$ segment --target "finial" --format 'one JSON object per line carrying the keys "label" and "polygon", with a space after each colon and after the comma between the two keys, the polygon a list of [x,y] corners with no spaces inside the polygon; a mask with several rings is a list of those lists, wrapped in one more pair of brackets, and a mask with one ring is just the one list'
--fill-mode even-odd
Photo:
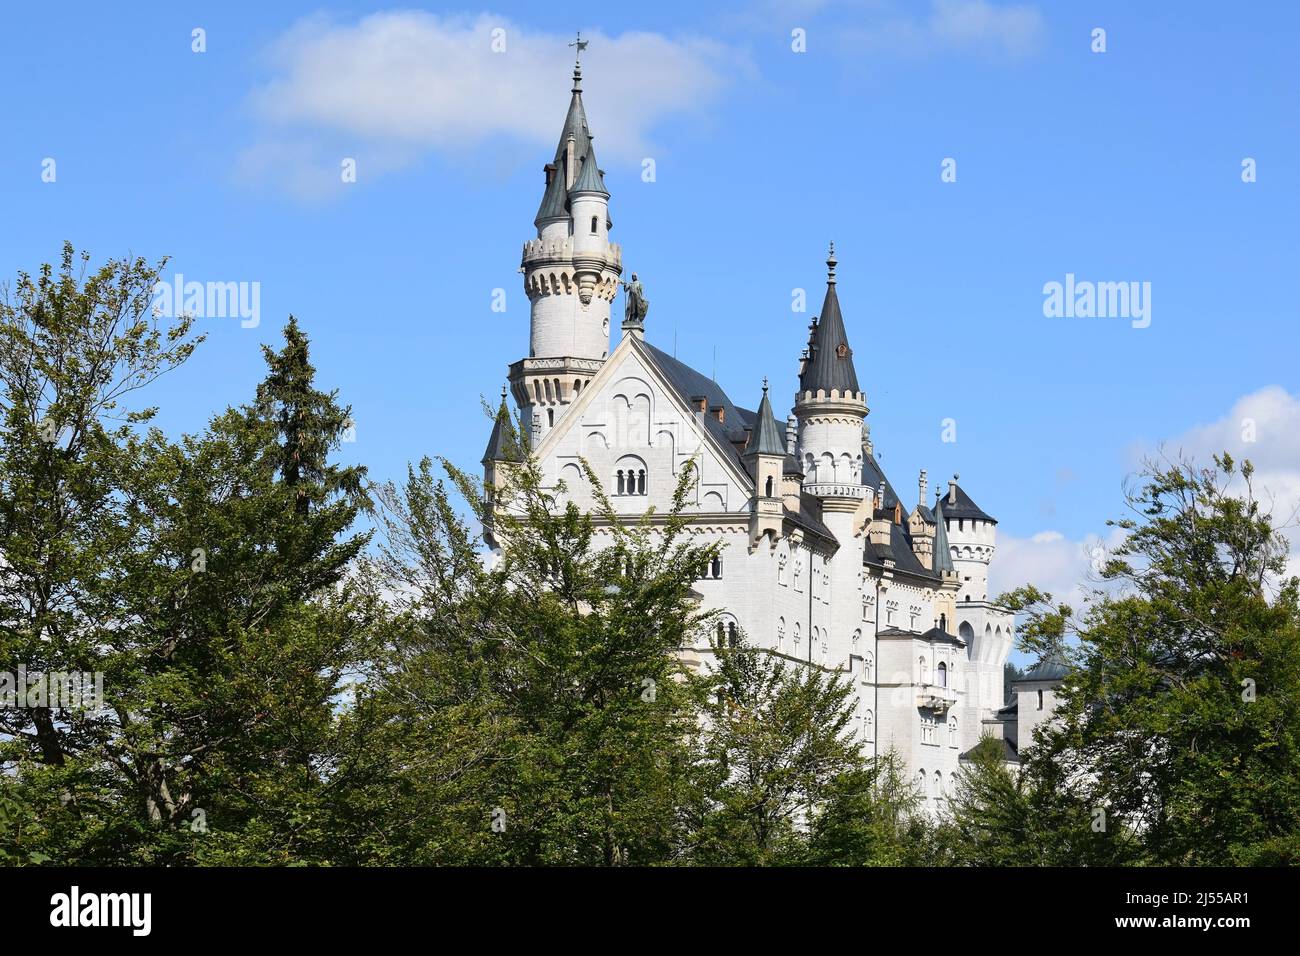
{"label": "finial", "polygon": [[834,244],[832,240],[830,243],[828,258],[826,261],[828,268],[828,284],[835,284],[836,280],[835,275],[835,270],[837,263],[834,250]]}
{"label": "finial", "polygon": [[501,390],[501,397],[504,402],[507,396],[508,385],[503,384]]}
{"label": "finial", "polygon": [[568,46],[572,47],[576,47],[575,56],[575,63],[573,76],[574,84],[572,91],[576,93],[581,92],[581,70],[580,59],[581,53],[589,46],[589,41],[582,40],[580,31],[578,31],[574,42],[569,43]]}
{"label": "finial", "polygon": [[764,376],[763,380],[763,384],[762,388],[765,395],[769,389],[768,382],[768,378]]}

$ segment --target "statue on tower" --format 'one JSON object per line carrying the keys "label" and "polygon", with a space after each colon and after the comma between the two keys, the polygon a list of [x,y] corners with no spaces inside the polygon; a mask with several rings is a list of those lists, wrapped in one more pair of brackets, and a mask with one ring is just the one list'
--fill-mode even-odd
{"label": "statue on tower", "polygon": [[625,291],[625,316],[624,325],[638,327],[642,325],[648,311],[648,301],[644,296],[643,287],[636,273],[632,273],[630,282],[619,282]]}

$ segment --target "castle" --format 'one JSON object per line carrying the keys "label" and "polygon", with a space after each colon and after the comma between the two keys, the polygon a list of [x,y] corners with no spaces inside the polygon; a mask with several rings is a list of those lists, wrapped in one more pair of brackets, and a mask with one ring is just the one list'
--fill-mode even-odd
{"label": "castle", "polygon": [[[776,417],[765,380],[755,411],[735,404],[716,382],[649,343],[636,305],[628,310],[619,344],[611,351],[611,306],[623,282],[621,248],[610,241],[610,195],[596,157],[582,99],[581,68],[575,65],[571,100],[534,222],[537,235],[523,244],[521,271],[531,307],[530,352],[509,367],[509,385],[541,467],[580,507],[594,504],[580,461],[590,463],[619,514],[638,521],[652,505],[660,516],[668,509],[682,469],[693,459],[698,479],[687,507],[691,532],[722,544],[722,555],[703,570],[695,589],[704,608],[720,612],[720,637],[743,633],[750,644],[809,666],[849,674],[856,694],[855,731],[868,754],[897,751],[923,797],[938,806],[963,758],[986,735],[1002,740],[1008,761],[1016,761],[1017,724],[1031,720],[1054,683],[1018,685],[1015,703],[1004,708],[1003,669],[1013,642],[1013,614],[989,599],[988,570],[996,550],[996,520],[977,505],[954,476],[930,498],[924,469],[908,504],[889,481],[874,455],[866,420],[869,410],[837,295],[836,259],[831,246],[824,301],[799,362],[799,386],[784,424]],[[509,416],[504,397],[483,461],[489,485],[497,481],[511,453],[502,433]],[[709,652],[696,648],[685,655],[698,665]],[[639,285],[628,292],[640,304]]]}

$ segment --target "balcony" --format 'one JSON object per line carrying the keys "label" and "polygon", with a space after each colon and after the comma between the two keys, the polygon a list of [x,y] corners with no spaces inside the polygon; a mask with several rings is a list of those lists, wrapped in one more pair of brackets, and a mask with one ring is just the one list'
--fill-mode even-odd
{"label": "balcony", "polygon": [[918,689],[917,698],[917,706],[922,709],[931,710],[937,713],[945,713],[957,703],[956,694],[951,688],[932,684],[921,684]]}
{"label": "balcony", "polygon": [[802,490],[806,493],[821,498],[845,498],[861,500],[873,490],[861,484],[852,484],[845,482],[814,482],[804,484]]}

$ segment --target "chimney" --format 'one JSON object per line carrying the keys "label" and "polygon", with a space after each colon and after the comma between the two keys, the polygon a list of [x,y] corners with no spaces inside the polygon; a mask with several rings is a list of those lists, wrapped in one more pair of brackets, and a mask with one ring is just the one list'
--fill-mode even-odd
{"label": "chimney", "polygon": [[927,499],[928,482],[926,469],[922,468],[919,474],[919,500],[918,498],[919,507],[925,507],[925,503]]}
{"label": "chimney", "polygon": [[955,506],[957,502],[956,492],[957,480],[959,476],[958,474],[954,474],[953,479],[950,479],[948,483],[949,487],[948,494],[948,505]]}

